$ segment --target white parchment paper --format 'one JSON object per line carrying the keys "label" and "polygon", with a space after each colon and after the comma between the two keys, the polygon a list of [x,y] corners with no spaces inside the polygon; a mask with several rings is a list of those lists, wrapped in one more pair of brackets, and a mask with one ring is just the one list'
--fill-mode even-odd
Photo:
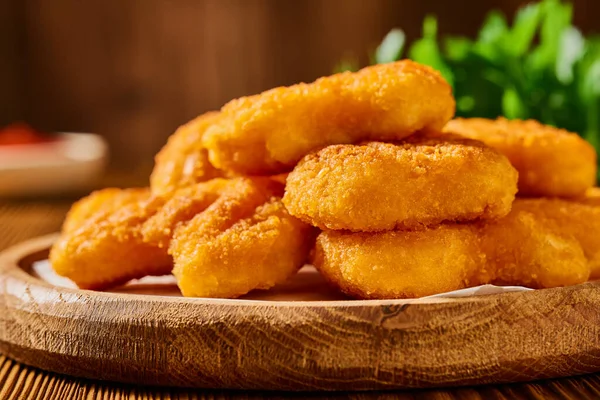
{"label": "white parchment paper", "polygon": [[[254,291],[242,298],[245,299],[254,300],[299,301],[339,300],[347,298],[334,290],[326,283],[313,266],[304,266],[299,273],[287,282],[267,291]],[[123,286],[111,290],[111,292],[141,294],[150,294],[170,296],[181,296],[174,277],[170,276],[146,277],[138,280],[134,280]],[[453,298],[495,294],[509,292],[529,291],[534,289],[517,286],[505,286],[484,285],[475,287],[443,293],[421,298],[421,299],[434,298]],[[31,274],[56,286],[68,288],[78,288],[73,282],[56,274],[47,259],[33,264]]]}

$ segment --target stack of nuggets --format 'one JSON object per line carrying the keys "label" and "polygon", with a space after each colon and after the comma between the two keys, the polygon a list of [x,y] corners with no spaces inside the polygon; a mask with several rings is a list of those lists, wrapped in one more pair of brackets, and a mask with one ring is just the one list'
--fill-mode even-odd
{"label": "stack of nuggets", "polygon": [[[51,251],[50,260],[56,272],[70,278],[82,288],[105,289],[131,279],[173,271],[185,296],[236,297],[255,289],[266,289],[288,278],[303,265],[314,242],[315,230],[289,214],[282,202],[285,177],[277,174],[289,172],[301,157],[318,148],[330,144],[355,142],[373,138],[402,139],[417,130],[432,128],[439,130],[452,117],[454,104],[450,89],[439,75],[426,67],[408,61],[366,69],[356,74],[346,73],[320,79],[314,83],[274,89],[259,95],[235,100],[224,106],[220,112],[208,113],[179,128],[156,157],[156,166],[150,178],[150,189],[108,189],[94,193],[76,204],[64,224],[62,235]],[[428,93],[435,93],[437,101],[412,101],[417,91],[424,100]]]}
{"label": "stack of nuggets", "polygon": [[[165,274],[172,270],[184,296],[237,297],[255,289],[267,289],[291,277],[305,262],[318,234],[312,261],[325,277],[349,295],[360,298],[393,298],[418,297],[488,282],[550,287],[583,282],[600,267],[600,235],[584,234],[600,228],[597,192],[586,192],[592,185],[596,162],[593,149],[575,135],[561,132],[560,139],[546,127],[538,127],[548,133],[538,137],[527,132],[531,124],[512,140],[513,128],[504,128],[508,133],[489,135],[511,121],[452,121],[455,104],[449,84],[433,69],[407,60],[318,79],[313,83],[273,89],[262,94],[233,100],[217,112],[206,113],[178,129],[157,156],[149,189],[104,189],[78,202],[67,217],[61,237],[50,253],[53,269],[85,288],[104,289],[144,275]],[[516,199],[517,186],[520,194],[572,197],[576,200],[540,199]],[[538,162],[550,153],[553,165],[545,169]],[[574,153],[566,159],[557,156],[559,147]],[[577,171],[575,182],[566,170]]]}
{"label": "stack of nuggets", "polygon": [[[421,135],[416,135],[403,143],[403,150],[379,143],[341,149],[337,145],[305,158],[289,176],[284,202],[292,215],[323,229],[317,240],[313,262],[325,277],[347,294],[359,298],[408,298],[425,296],[488,283],[545,288],[576,284],[600,277],[600,212],[597,188],[592,188],[596,174],[596,155],[594,149],[577,135],[529,121],[483,120],[453,120],[445,127],[445,134],[437,134],[438,146],[446,148],[448,156],[432,159],[431,154],[444,154],[414,144],[423,140]],[[480,156],[474,158],[468,141],[456,142],[455,135],[481,140]],[[519,196],[539,196],[535,198],[518,197],[513,201],[517,183],[517,174],[504,167],[506,159],[490,147],[505,155],[518,170]],[[454,156],[468,165],[461,170],[452,161]],[[372,183],[375,175],[382,181],[376,190]]]}
{"label": "stack of nuggets", "polygon": [[[312,229],[289,214],[281,202],[284,186],[274,179],[257,177],[241,177],[230,179],[218,178],[179,189],[166,196],[153,196],[148,189],[107,189],[96,192],[77,203],[68,215],[60,238],[51,249],[50,260],[56,272],[73,280],[79,287],[89,289],[104,289],[149,275],[164,275],[173,272],[183,294],[187,296],[218,297],[237,297],[255,289],[266,289],[284,281],[303,265],[313,242]],[[121,204],[112,199],[124,197]],[[86,210],[86,216],[79,210]]]}

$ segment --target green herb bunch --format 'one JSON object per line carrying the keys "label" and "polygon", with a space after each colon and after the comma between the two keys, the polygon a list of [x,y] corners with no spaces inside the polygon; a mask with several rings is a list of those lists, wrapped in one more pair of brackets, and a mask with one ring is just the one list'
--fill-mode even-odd
{"label": "green herb bunch", "polygon": [[[438,69],[453,87],[457,103],[457,115],[464,117],[483,117],[492,118],[504,116],[510,119],[526,119],[531,118],[578,133],[600,150],[600,36],[584,37],[580,31],[572,25],[573,5],[557,0],[542,0],[519,9],[511,26],[500,11],[490,11],[475,39],[450,35],[439,38],[437,32],[437,18],[428,15],[424,20],[422,38],[416,40],[408,49],[406,57]],[[400,29],[393,29],[384,39],[371,57],[371,62],[375,64],[391,62],[405,57],[405,33]],[[338,66],[338,70],[354,70],[359,68],[355,62],[346,60]]]}

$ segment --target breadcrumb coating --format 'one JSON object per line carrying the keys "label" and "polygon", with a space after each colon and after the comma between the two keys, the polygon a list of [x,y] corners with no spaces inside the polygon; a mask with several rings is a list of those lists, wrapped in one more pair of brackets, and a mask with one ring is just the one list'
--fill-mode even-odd
{"label": "breadcrumb coating", "polygon": [[596,187],[595,187],[588,189],[584,195],[576,199],[576,201],[581,203],[600,207],[600,188]]}
{"label": "breadcrumb coating", "polygon": [[225,176],[224,172],[211,165],[208,159],[208,152],[202,144],[202,139],[206,130],[218,120],[219,112],[210,112],[200,116],[178,128],[174,134],[170,136],[167,143],[155,157],[155,166],[150,178],[150,186],[154,195],[166,195],[179,188],[216,178]]}
{"label": "breadcrumb coating", "polygon": [[591,271],[590,279],[600,279],[600,202],[597,197],[587,197],[582,200],[570,201],[554,198],[521,199],[514,204],[513,209],[532,213],[546,224],[552,224],[554,229],[566,235],[570,235],[579,242],[590,265]]}
{"label": "breadcrumb coating", "polygon": [[[600,222],[597,208],[564,200],[517,199],[509,215],[501,219],[468,224],[444,224],[423,230],[411,231],[390,231],[378,233],[352,233],[344,231],[324,231],[318,237],[312,262],[326,278],[348,295],[358,298],[407,298],[420,297],[489,283],[526,286],[534,288],[548,288],[582,283],[598,272],[599,237],[596,233]],[[595,226],[589,237],[585,237],[586,227]],[[588,218],[588,225],[579,225]],[[568,214],[575,217],[571,220],[567,219]],[[561,207],[561,213],[554,212]]]}
{"label": "breadcrumb coating", "polygon": [[376,233],[352,233],[341,231],[323,231],[317,238],[313,260],[313,264],[326,279],[346,294],[352,297],[362,299],[411,298],[425,296],[455,290],[466,286],[467,280],[485,256],[476,250],[477,234],[467,226],[455,225],[442,225],[424,231],[391,231]]}
{"label": "breadcrumb coating", "polygon": [[446,134],[431,133],[414,135],[404,142],[396,143],[369,142],[361,145],[339,145],[329,146],[316,153],[306,156],[289,175],[283,200],[290,213],[304,221],[322,229],[346,230],[369,232],[430,226],[446,221],[463,221],[504,217],[509,212],[517,190],[517,172],[503,155],[479,142]]}
{"label": "breadcrumb coating", "polygon": [[314,229],[289,215],[282,203],[283,183],[267,178],[244,178],[226,179],[219,178],[179,189],[165,197],[152,197],[149,189],[108,189],[94,193],[74,205],[64,225],[63,233],[51,250],[50,260],[56,272],[73,280],[79,287],[89,289],[104,289],[149,275],[164,275],[173,272],[184,295],[203,297],[237,297],[255,289],[266,289],[289,278],[303,265],[314,242]]}
{"label": "breadcrumb coating", "polygon": [[161,202],[152,198],[148,189],[114,189],[110,188],[95,192],[75,204],[66,219],[61,236],[51,249],[50,262],[57,273],[74,281],[80,288],[101,290],[124,283],[130,280],[150,275],[165,275],[171,273],[172,261],[166,250],[149,244],[143,240],[142,227],[148,217],[155,213]]}
{"label": "breadcrumb coating", "polygon": [[169,246],[169,252],[174,258],[174,274],[184,296],[235,298],[254,289],[267,289],[288,279],[304,264],[314,241],[313,229],[289,214],[281,202],[282,186],[273,180],[256,178],[239,178],[221,190],[218,198],[203,210],[192,215],[188,210],[203,207],[208,203],[189,204],[183,203],[174,198],[166,205],[156,219],[159,226],[174,226],[164,220],[186,221],[181,215],[192,216],[187,222],[179,223],[174,230]]}
{"label": "breadcrumb coating", "polygon": [[276,88],[257,95],[233,100],[221,108],[221,119],[207,130],[202,143],[208,150],[211,163],[220,169],[234,171],[241,174],[260,175],[270,175],[291,170],[302,157],[311,151],[332,144],[355,143],[366,140],[378,140],[385,141],[401,139],[417,131],[426,129],[439,130],[454,116],[455,104],[451,88],[438,72],[429,67],[407,60],[367,67],[355,73],[347,72],[321,78],[312,83],[302,83],[287,87]]}
{"label": "breadcrumb coating", "polygon": [[519,173],[519,194],[527,196],[572,197],[580,196],[596,183],[597,165],[595,148],[575,133],[545,125],[533,120],[509,120],[502,118],[492,120],[479,118],[465,119],[460,118],[449,122],[444,129],[447,132],[482,141],[507,156]]}

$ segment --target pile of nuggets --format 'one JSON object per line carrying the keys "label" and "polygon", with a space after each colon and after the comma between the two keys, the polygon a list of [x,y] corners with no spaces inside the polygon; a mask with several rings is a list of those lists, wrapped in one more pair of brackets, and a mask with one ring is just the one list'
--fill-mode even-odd
{"label": "pile of nuggets", "polygon": [[308,260],[330,283],[354,298],[405,298],[420,297],[488,283],[545,288],[577,284],[600,277],[600,189],[594,188],[596,177],[596,152],[579,135],[531,121],[452,119],[456,108],[450,85],[431,68],[406,60],[322,78],[312,83],[273,89],[258,95],[232,100],[218,112],[206,113],[178,129],[158,155],[148,189],[104,189],[76,202],[65,221],[61,237],[51,250],[50,258],[55,271],[87,289],[106,289],[146,275],[174,274],[184,296],[236,298],[255,289],[267,289],[292,277]]}

